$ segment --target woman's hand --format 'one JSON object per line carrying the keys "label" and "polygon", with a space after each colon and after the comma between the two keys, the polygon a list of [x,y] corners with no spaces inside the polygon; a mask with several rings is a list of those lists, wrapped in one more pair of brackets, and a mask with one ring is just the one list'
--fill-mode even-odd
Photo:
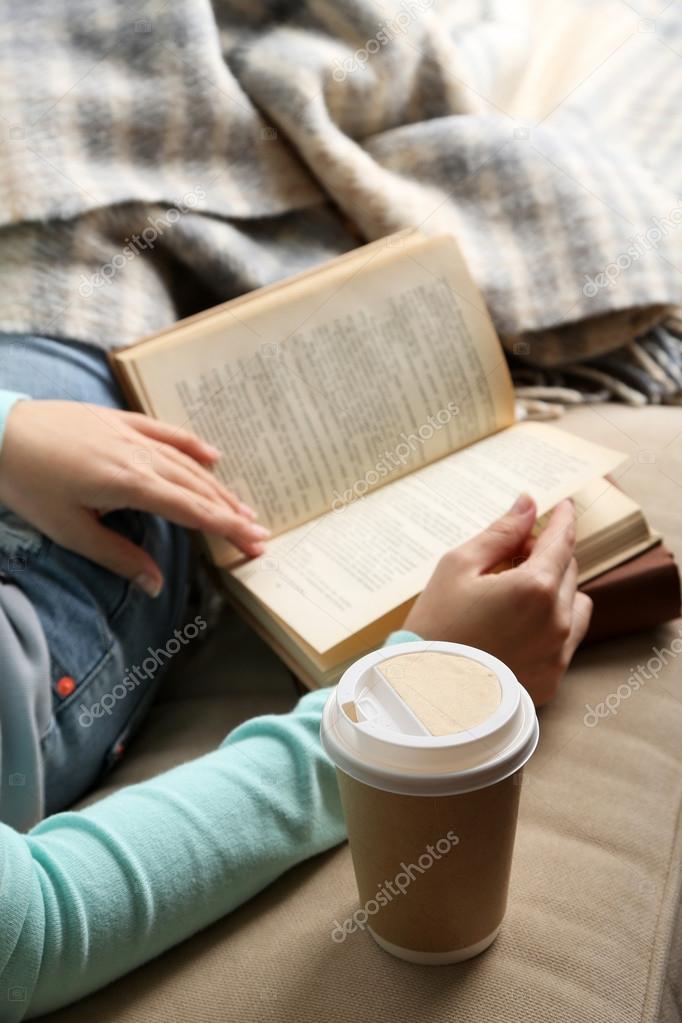
{"label": "woman's hand", "polygon": [[[484,650],[499,658],[512,669],[538,706],[554,697],[561,679],[589,625],[592,609],[591,598],[577,591],[577,567],[575,559],[575,512],[572,502],[565,501],[558,505],[545,529],[534,542],[530,537],[537,513],[531,498],[523,494],[511,510],[484,532],[443,556],[426,588],[408,614],[404,627],[426,639],[464,643]],[[517,566],[493,574],[495,567],[531,551],[528,557]]]}
{"label": "woman's hand", "polygon": [[142,415],[78,402],[24,399],[13,406],[8,416],[0,459],[0,502],[59,544],[133,581],[152,596],[156,596],[164,583],[159,568],[145,551],[99,521],[99,516],[118,509],[128,508],[158,514],[177,524],[206,531],[230,540],[251,557],[260,554],[268,531],[254,523],[255,513],[218,482],[208,469],[219,457],[219,452],[192,434]]}

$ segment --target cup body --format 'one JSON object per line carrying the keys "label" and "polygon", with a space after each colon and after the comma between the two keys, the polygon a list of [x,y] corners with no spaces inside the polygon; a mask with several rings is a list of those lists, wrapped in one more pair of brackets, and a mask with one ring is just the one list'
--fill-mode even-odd
{"label": "cup body", "polygon": [[489,946],[498,934],[505,914],[517,818],[522,771],[485,788],[454,795],[422,796],[387,792],[358,781],[337,769],[360,903],[360,914],[353,919],[368,928],[377,942],[392,954],[413,962],[436,965],[456,962],[473,957]]}

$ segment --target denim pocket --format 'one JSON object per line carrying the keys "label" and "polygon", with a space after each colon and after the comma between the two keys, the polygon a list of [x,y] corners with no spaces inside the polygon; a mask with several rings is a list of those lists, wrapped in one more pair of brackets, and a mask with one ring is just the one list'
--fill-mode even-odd
{"label": "denim pocket", "polygon": [[[80,697],[102,660],[110,651],[115,641],[115,619],[128,603],[133,586],[128,580],[47,539],[27,524],[13,516],[0,539],[0,557],[15,567],[10,576],[32,603],[40,619],[50,651],[52,685],[65,677],[74,680]],[[120,532],[134,543],[145,545],[148,517],[139,512],[115,512],[103,519],[103,524]],[[69,700],[55,700],[55,711],[59,713]]]}
{"label": "denim pocket", "polygon": [[41,623],[49,649],[52,690],[52,721],[41,737],[45,774],[46,812],[61,810],[83,794],[116,759],[142,720],[167,664],[155,659],[152,671],[145,662],[167,643],[180,620],[186,590],[188,539],[184,531],[155,516],[132,511],[120,511],[107,516],[103,523],[145,549],[159,565],[167,584],[154,601],[131,582],[54,543],[5,509],[0,509],[0,561],[12,568],[10,583],[17,585],[32,604]]}

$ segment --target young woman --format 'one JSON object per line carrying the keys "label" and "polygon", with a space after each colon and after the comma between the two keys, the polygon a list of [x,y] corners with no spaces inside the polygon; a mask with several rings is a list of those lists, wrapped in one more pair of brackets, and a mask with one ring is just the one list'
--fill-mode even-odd
{"label": "young woman", "polygon": [[[0,619],[0,879],[0,1018],[8,1023],[44,1013],[100,987],[224,915],[296,863],[343,840],[344,829],[333,769],[320,748],[318,736],[325,691],[305,695],[291,713],[253,719],[233,731],[217,750],[147,782],[128,788],[77,813],[65,811],[115,760],[152,699],[159,677],[135,687],[105,715],[84,716],[152,646],[163,646],[183,622],[188,572],[187,528],[200,528],[230,538],[252,557],[262,552],[267,535],[251,512],[209,472],[219,455],[192,434],[125,411],[102,354],[84,345],[36,337],[0,335]],[[590,600],[576,591],[574,512],[570,501],[560,505],[535,544],[530,538],[536,512],[531,499],[522,495],[506,516],[476,538],[445,556],[399,632],[386,641],[422,638],[458,641],[487,649],[510,665],[540,704],[551,697],[588,625]],[[496,575],[490,570],[519,554],[529,555],[522,564]]]}

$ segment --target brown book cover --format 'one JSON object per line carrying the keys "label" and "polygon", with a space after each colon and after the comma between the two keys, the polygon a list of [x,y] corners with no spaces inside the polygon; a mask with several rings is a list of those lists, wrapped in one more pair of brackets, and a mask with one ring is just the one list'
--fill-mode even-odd
{"label": "brown book cover", "polygon": [[581,588],[594,602],[593,615],[585,642],[592,642],[654,627],[681,615],[681,596],[680,575],[672,554],[662,543],[585,583]]}

